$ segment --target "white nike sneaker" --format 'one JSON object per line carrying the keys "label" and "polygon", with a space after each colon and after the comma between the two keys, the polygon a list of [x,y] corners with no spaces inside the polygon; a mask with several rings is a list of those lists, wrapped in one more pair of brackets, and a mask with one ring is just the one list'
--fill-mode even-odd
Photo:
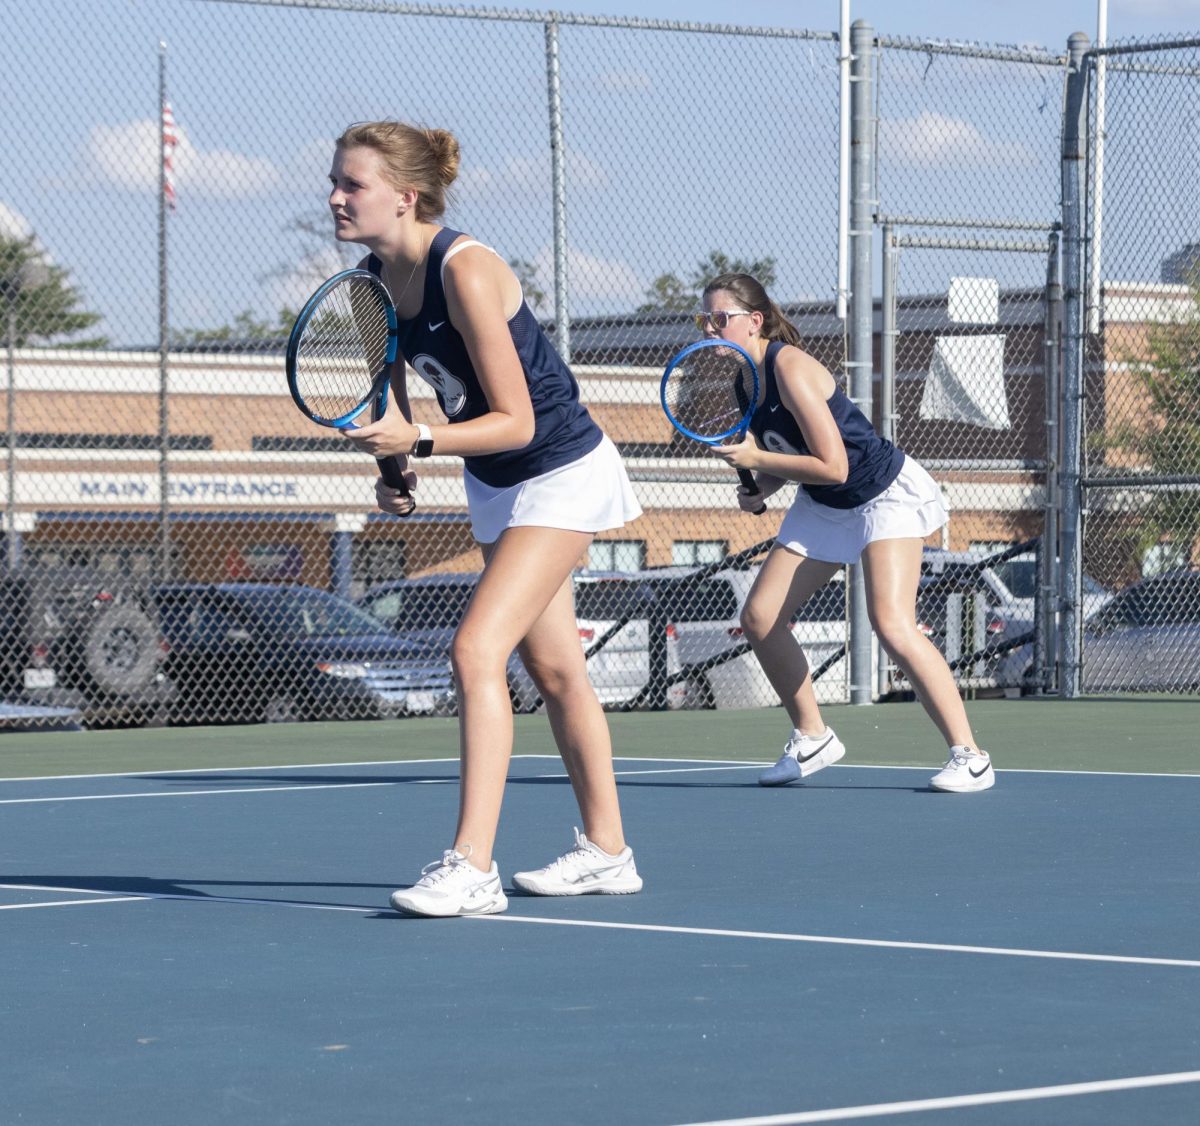
{"label": "white nike sneaker", "polygon": [[442,859],[425,866],[418,882],[410,888],[396,891],[389,897],[392,907],[403,913],[434,917],[445,917],[501,913],[507,908],[507,902],[494,860],[489,872],[485,873],[472,866],[465,856],[452,849],[444,852]]}
{"label": "white nike sneaker", "polygon": [[826,727],[824,733],[818,736],[806,736],[794,729],[778,762],[760,774],[758,781],[761,786],[778,786],[787,784],[809,776],[840,760],[845,755],[845,747],[837,738],[832,728]]}
{"label": "white nike sneaker", "polygon": [[995,782],[995,774],[989,755],[985,751],[974,750],[962,745],[950,747],[950,757],[940,772],[931,779],[930,785],[934,790],[958,793],[982,791],[993,786]]}
{"label": "white nike sneaker", "polygon": [[528,893],[545,896],[566,896],[586,894],[631,894],[642,890],[643,882],[637,871],[632,851],[628,846],[615,856],[608,854],[592,843],[576,827],[574,848],[545,867],[534,871],[518,872],[513,875],[513,885]]}

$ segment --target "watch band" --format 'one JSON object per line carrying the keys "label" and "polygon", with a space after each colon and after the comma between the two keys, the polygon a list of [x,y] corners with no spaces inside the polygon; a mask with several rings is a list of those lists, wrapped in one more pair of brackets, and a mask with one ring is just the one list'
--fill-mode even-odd
{"label": "watch band", "polygon": [[423,423],[415,423],[418,432],[418,436],[411,449],[411,456],[418,458],[425,458],[431,456],[433,452],[433,439],[430,427]]}

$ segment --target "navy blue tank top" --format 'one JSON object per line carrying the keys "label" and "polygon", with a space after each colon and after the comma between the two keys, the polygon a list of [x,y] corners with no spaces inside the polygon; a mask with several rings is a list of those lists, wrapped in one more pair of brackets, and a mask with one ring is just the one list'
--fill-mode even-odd
{"label": "navy blue tank top", "polygon": [[[845,446],[848,464],[848,479],[840,485],[802,484],[804,489],[814,501],[834,509],[852,509],[884,493],[898,475],[905,457],[904,453],[877,433],[869,420],[837,386],[827,402]],[[764,362],[764,398],[752,416],[749,428],[765,450],[791,455],[811,455],[799,425],[780,398],[775,372],[775,361],[784,342],[774,340],[768,347]]]}
{"label": "navy blue tank top", "polygon": [[[523,369],[535,419],[535,433],[527,447],[464,458],[467,469],[482,482],[495,488],[506,488],[568,464],[591,452],[604,436],[579,399],[578,384],[524,301],[507,325]],[[449,321],[442,272],[444,256],[461,233],[444,227],[432,241],[427,263],[422,305],[415,319],[399,321],[399,352],[416,373],[435,390],[441,409],[451,425],[485,415],[490,409],[463,339]],[[372,253],[366,267],[380,277],[382,262]]]}

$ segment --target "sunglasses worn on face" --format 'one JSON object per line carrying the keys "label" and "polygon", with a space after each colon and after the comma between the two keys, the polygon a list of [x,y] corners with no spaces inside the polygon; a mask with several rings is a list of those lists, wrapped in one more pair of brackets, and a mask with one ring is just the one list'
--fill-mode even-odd
{"label": "sunglasses worn on face", "polygon": [[709,324],[718,332],[722,331],[728,327],[730,318],[745,315],[751,315],[751,311],[741,310],[716,310],[709,312],[699,312],[695,314],[693,319],[698,330],[703,332]]}

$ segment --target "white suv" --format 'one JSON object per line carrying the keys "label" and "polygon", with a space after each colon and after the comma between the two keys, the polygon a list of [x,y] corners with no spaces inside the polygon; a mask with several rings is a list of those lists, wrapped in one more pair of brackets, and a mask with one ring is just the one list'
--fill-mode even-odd
{"label": "white suv", "polygon": [[[656,663],[661,684],[653,686],[668,708],[744,708],[778,706],[779,700],[743,636],[739,616],[759,568],[725,569],[693,578],[694,568],[663,568],[637,572],[581,572],[575,580],[576,613],[583,645],[589,651],[588,673],[603,704],[609,707],[638,706],[653,697],[650,666]],[[815,671],[832,662],[815,685],[820,702],[843,702],[846,698],[846,620],[844,583],[840,576],[820,591],[796,616],[791,627]],[[655,640],[656,656],[651,657],[651,629],[663,631]]]}

